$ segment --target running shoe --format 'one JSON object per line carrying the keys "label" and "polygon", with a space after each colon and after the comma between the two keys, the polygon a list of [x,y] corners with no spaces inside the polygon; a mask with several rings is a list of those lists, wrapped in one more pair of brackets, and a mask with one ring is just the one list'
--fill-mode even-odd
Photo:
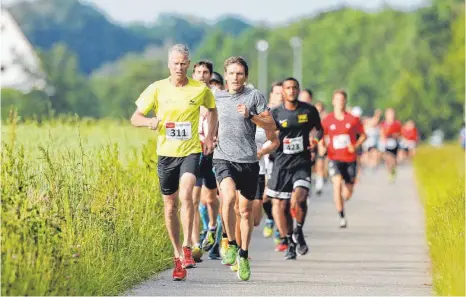
{"label": "running shoe", "polygon": [[263,231],[263,236],[266,238],[268,238],[272,236],[273,234],[274,221],[272,220],[266,219],[266,223],[264,228]]}
{"label": "running shoe", "polygon": [[250,275],[251,275],[249,260],[238,256],[237,258],[238,268],[237,275],[240,280],[246,281],[250,279]]}
{"label": "running shoe", "polygon": [[283,238],[280,243],[276,246],[275,251],[278,252],[285,252],[288,248],[288,243],[286,239],[287,238]]}
{"label": "running shoe", "polygon": [[198,263],[202,262],[202,258],[203,252],[199,245],[197,245],[193,248],[192,252],[192,256],[195,262]]}
{"label": "running shoe", "polygon": [[203,250],[207,252],[208,251],[213,247],[216,241],[216,235],[217,229],[213,229],[208,231],[202,243],[203,249]]}
{"label": "running shoe", "polygon": [[238,262],[239,264],[238,260],[239,259],[237,259],[234,265],[230,266],[230,268],[233,272],[237,272],[238,270]]}
{"label": "running shoe", "polygon": [[236,257],[238,252],[238,247],[234,245],[229,245],[227,249],[224,258],[223,256],[222,264],[230,266],[234,265],[236,261]]}
{"label": "running shoe", "polygon": [[292,236],[293,240],[293,241],[297,243],[296,251],[299,256],[303,256],[303,255],[307,254],[309,249],[303,235],[302,229],[295,228]]}
{"label": "running shoe", "polygon": [[339,227],[342,228],[346,228],[347,226],[347,222],[346,218],[340,218],[340,222]]}
{"label": "running shoe", "polygon": [[174,281],[183,281],[186,279],[187,275],[187,271],[183,266],[181,261],[180,258],[174,258],[174,268],[172,276]]}
{"label": "running shoe", "polygon": [[280,237],[280,233],[278,229],[276,229],[274,233],[274,242],[277,246],[281,241],[282,239]]}
{"label": "running shoe", "polygon": [[223,259],[228,248],[229,244],[228,242],[228,238],[222,238],[220,245],[220,257]]}
{"label": "running shoe", "polygon": [[296,259],[297,255],[296,254],[296,244],[293,242],[288,245],[288,248],[285,254],[285,260],[291,260]]}
{"label": "running shoe", "polygon": [[192,251],[190,247],[183,247],[183,253],[184,255],[182,264],[184,268],[196,268],[197,266],[195,260],[194,260],[192,255]]}
{"label": "running shoe", "polygon": [[208,230],[202,230],[200,233],[200,241],[202,244],[205,239],[208,231]]}

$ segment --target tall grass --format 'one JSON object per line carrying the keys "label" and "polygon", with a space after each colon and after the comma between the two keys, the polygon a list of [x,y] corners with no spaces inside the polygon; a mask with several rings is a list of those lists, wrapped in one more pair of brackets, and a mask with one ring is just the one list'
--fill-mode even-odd
{"label": "tall grass", "polygon": [[1,172],[2,246],[1,266],[2,295],[114,295],[120,293],[148,276],[170,266],[172,250],[163,224],[163,204],[158,189],[154,137],[149,131],[118,127],[116,122],[88,123],[73,121],[41,125],[34,123],[18,125],[13,121],[2,130]]}
{"label": "tall grass", "polygon": [[458,145],[451,145],[441,148],[423,147],[419,149],[414,161],[418,184],[425,208],[427,237],[430,250],[432,265],[433,287],[436,294],[444,296],[448,295],[465,296],[465,290],[465,182],[465,155]]}

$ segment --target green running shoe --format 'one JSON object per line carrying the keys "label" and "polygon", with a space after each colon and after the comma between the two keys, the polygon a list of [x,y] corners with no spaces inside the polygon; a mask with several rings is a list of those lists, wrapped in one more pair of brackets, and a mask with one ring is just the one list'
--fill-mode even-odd
{"label": "green running shoe", "polygon": [[251,275],[249,260],[238,256],[237,260],[238,266],[238,268],[237,275],[240,280],[246,281],[250,279],[250,275]]}
{"label": "green running shoe", "polygon": [[231,266],[235,264],[238,251],[238,247],[233,245],[229,245],[223,258],[222,263],[222,264]]}

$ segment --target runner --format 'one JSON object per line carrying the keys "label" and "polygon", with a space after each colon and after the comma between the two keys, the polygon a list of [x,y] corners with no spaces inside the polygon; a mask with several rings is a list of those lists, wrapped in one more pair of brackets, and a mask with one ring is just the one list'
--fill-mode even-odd
{"label": "runner", "polygon": [[[296,259],[296,252],[300,255],[304,255],[309,251],[302,230],[307,212],[307,199],[311,184],[311,159],[310,152],[320,140],[323,132],[319,115],[317,109],[311,105],[298,100],[299,88],[299,82],[293,78],[288,78],[283,81],[283,90],[284,104],[271,110],[271,114],[279,131],[280,144],[276,152],[272,176],[267,185],[267,196],[273,199],[273,213],[281,234],[282,241],[277,248],[282,251],[287,246],[286,259]],[[316,138],[310,139],[313,128],[317,131]],[[291,212],[295,214],[296,227],[293,231],[293,220]]]}
{"label": "runner", "polygon": [[[244,87],[248,76],[248,65],[242,57],[230,57],[224,62],[225,77],[228,87],[228,91],[216,91],[215,95],[217,107],[219,111],[219,125],[217,145],[214,152],[214,166],[223,201],[222,213],[229,242],[228,248],[223,258],[222,263],[230,266],[238,264],[237,274],[239,279],[248,280],[251,274],[248,256],[248,250],[253,228],[253,219],[252,208],[257,190],[259,170],[255,140],[256,124],[268,130],[275,130],[275,124],[269,115],[264,96],[254,89]],[[239,210],[241,218],[241,247],[239,248],[236,241],[235,230],[236,221],[235,204],[237,197],[237,189],[239,193]]]}
{"label": "runner", "polygon": [[299,101],[304,102],[310,104],[312,104],[313,98],[313,94],[311,90],[309,89],[302,89],[300,92],[299,97]]}
{"label": "runner", "polygon": [[419,134],[414,122],[415,121],[409,120],[402,126],[401,135],[400,147],[401,149],[399,153],[399,162],[403,162],[407,159],[411,160],[415,154],[415,149],[419,140]]}
{"label": "runner", "polygon": [[347,228],[347,221],[344,210],[344,201],[348,201],[352,197],[357,170],[357,150],[366,138],[365,132],[360,120],[346,111],[347,93],[342,90],[336,90],[333,95],[332,103],[334,107],[334,112],[330,113],[323,121],[323,127],[328,140],[327,148],[329,161],[329,174],[331,178],[333,186],[335,205],[340,217],[340,228]]}
{"label": "runner", "polygon": [[459,141],[463,150],[466,150],[466,125],[463,123],[462,127],[459,134]]}
{"label": "runner", "polygon": [[[315,180],[316,195],[321,195],[324,187],[326,177],[327,177],[326,171],[327,165],[327,157],[326,159],[327,154],[325,146],[323,142],[324,141],[320,141],[317,147],[317,154],[314,168],[315,168],[316,179]],[[319,113],[320,119],[322,120],[326,117],[327,113],[324,106],[323,102],[319,101],[314,104],[316,108]]]}
{"label": "runner", "polygon": [[364,124],[364,129],[366,133],[367,137],[366,141],[362,145],[364,153],[364,160],[366,160],[366,164],[369,168],[374,169],[378,166],[380,157],[378,149],[379,147],[380,129],[379,125],[381,114],[381,110],[376,109],[373,116],[367,119]]}
{"label": "runner", "polygon": [[396,175],[397,157],[399,146],[399,140],[401,133],[401,123],[395,119],[395,113],[394,109],[390,108],[385,111],[385,120],[382,124],[381,131],[381,144],[383,151],[383,156],[387,169],[389,173],[389,179],[392,183],[394,180]]}
{"label": "runner", "polygon": [[[280,234],[278,228],[275,224],[273,217],[272,210],[272,202],[267,195],[264,195],[263,202],[263,208],[265,213],[267,217],[263,231],[263,236],[267,238],[274,235],[274,240],[277,245],[280,241]],[[273,108],[279,106],[283,103],[282,86],[282,81],[273,83],[269,96],[269,100],[268,107]],[[264,159],[266,175],[266,185],[270,179],[273,167],[273,162],[275,158],[275,151],[273,151],[263,157]],[[275,227],[275,233],[274,230],[274,225]]]}
{"label": "runner", "polygon": [[214,91],[218,89],[221,90],[224,90],[224,81],[222,75],[221,75],[217,72],[214,71],[212,74],[210,81],[210,86],[213,92]]}
{"label": "runner", "polygon": [[[363,154],[362,144],[357,150],[356,152],[357,154],[357,171],[355,183],[356,183],[360,180],[362,165],[361,159]],[[356,106],[351,108],[351,114],[355,117],[362,123],[363,123],[362,115],[363,113],[362,108],[358,106]],[[359,138],[359,135],[356,135],[356,138]]]}
{"label": "runner", "polygon": [[[193,202],[192,193],[199,171],[200,152],[210,155],[213,150],[213,142],[212,137],[217,120],[217,112],[213,94],[205,84],[191,79],[186,76],[190,63],[190,53],[186,46],[177,44],[170,49],[168,55],[168,67],[171,75],[166,79],[155,82],[145,89],[136,102],[137,108],[130,120],[133,125],[139,127],[147,127],[158,132],[157,140],[158,172],[160,187],[164,202],[165,214],[165,222],[170,239],[174,249],[174,263],[173,280],[185,280],[187,276],[186,268],[196,267],[196,263],[192,257],[191,244],[191,237],[193,222]],[[208,117],[209,131],[202,148],[199,137],[198,129],[200,114],[200,105],[209,109]],[[178,200],[181,200],[181,218],[183,230],[183,243],[180,242],[180,224],[178,216]],[[144,115],[153,110],[156,117],[149,118]]]}
{"label": "runner", "polygon": [[[264,192],[266,184],[267,166],[265,158],[268,154],[275,150],[279,145],[279,141],[274,132],[267,131],[261,127],[257,127],[255,139],[257,148],[257,154],[259,161],[260,170],[259,171],[259,176],[258,189],[256,193],[256,199],[254,202],[254,226],[256,227],[260,224],[262,216],[262,209],[267,207],[263,205],[264,196],[266,196]],[[273,228],[274,224],[271,206],[271,201],[269,200],[267,201],[271,208],[266,211],[266,226],[264,229],[264,237],[270,237],[273,232]],[[267,234],[265,233],[266,227],[271,231]]]}
{"label": "runner", "polygon": [[[217,186],[215,176],[212,169],[212,155],[207,155],[201,154],[200,169],[200,173],[193,191],[194,220],[193,224],[192,241],[194,245],[192,253],[194,259],[197,263],[202,261],[202,250],[206,251],[210,251],[216,243],[217,229],[222,227],[217,222],[217,218],[219,211],[219,201],[217,197]],[[209,87],[213,71],[213,66],[210,61],[202,60],[193,66],[193,79],[204,82]],[[201,114],[199,126],[199,134],[202,145],[208,133],[207,113],[207,109],[201,106]],[[203,221],[203,236],[202,240],[198,231],[200,227],[200,222],[201,216]],[[215,252],[208,258],[217,258]],[[202,241],[202,249],[201,246],[201,239]]]}

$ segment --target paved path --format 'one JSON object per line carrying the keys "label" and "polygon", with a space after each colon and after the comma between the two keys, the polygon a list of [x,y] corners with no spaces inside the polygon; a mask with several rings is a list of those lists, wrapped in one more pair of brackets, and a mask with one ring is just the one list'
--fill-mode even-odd
{"label": "paved path", "polygon": [[340,230],[338,226],[338,218],[332,201],[330,185],[326,185],[325,192],[321,197],[312,196],[305,231],[306,239],[310,248],[310,253],[293,261],[283,261],[283,253],[273,252],[273,239],[266,239],[261,236],[262,227],[255,229],[250,252],[252,273],[250,281],[244,282],[237,279],[236,275],[218,261],[206,260],[195,269],[188,270],[188,280],[184,282],[172,282],[171,277],[171,270],[156,275],[127,293],[133,295],[217,295],[273,295],[277,296],[298,295],[430,295],[432,291],[430,283],[428,251],[425,240],[423,212],[416,191],[411,167],[400,168],[396,184],[388,184],[385,171],[363,174],[362,181],[357,186],[355,195],[347,205],[348,228]]}

